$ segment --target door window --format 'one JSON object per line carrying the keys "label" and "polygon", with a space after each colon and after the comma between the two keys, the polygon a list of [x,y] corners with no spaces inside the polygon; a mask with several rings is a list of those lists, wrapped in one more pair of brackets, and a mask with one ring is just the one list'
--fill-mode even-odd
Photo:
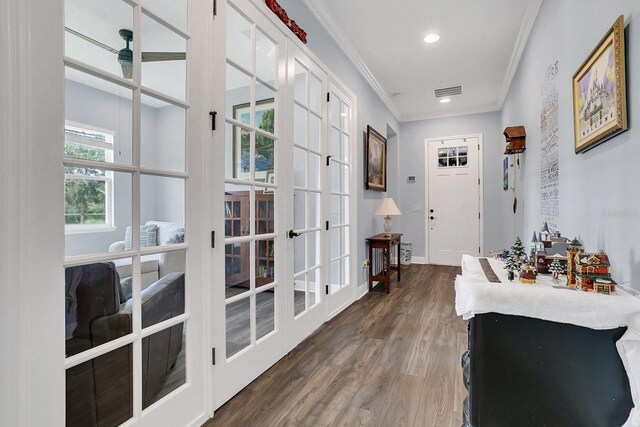
{"label": "door window", "polygon": [[295,59],[293,72],[294,78],[293,151],[294,156],[293,231],[298,234],[294,241],[294,288],[293,297],[294,316],[299,316],[320,302],[322,260],[321,247],[323,232],[321,225],[322,200],[321,169],[322,111],[321,106],[322,82],[312,71]]}
{"label": "door window", "polygon": [[186,126],[189,108],[186,97],[187,44],[189,37],[186,31],[187,2],[153,3],[150,11],[143,5],[119,1],[65,0],[65,149],[63,165],[65,172],[65,321],[66,425],[91,425],[114,426],[142,416],[145,409],[186,383],[186,344],[189,319],[186,303],[189,282],[186,270],[186,190],[188,175],[186,160]]}
{"label": "door window", "polygon": [[331,264],[331,281],[330,292],[333,294],[350,285],[350,230],[350,204],[351,198],[349,181],[351,175],[350,148],[350,139],[351,107],[340,93],[332,92],[330,109],[331,121],[331,146],[330,169],[331,191],[331,248],[330,252]]}
{"label": "door window", "polygon": [[275,318],[277,294],[279,290],[275,265],[279,242],[276,230],[278,183],[277,145],[279,141],[277,125],[279,94],[276,82],[276,69],[277,46],[258,26],[229,3],[227,7],[227,38],[225,132],[225,178],[224,201],[225,229],[225,284],[226,357],[230,358],[255,345],[277,329]]}

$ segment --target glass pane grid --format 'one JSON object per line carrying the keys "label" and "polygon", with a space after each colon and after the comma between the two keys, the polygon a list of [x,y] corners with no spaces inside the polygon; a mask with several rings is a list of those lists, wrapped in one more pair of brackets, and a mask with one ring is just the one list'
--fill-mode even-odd
{"label": "glass pane grid", "polygon": [[[226,294],[231,294],[232,288],[245,287],[245,292],[227,299],[227,357],[231,357],[252,347],[275,331],[275,312],[276,274],[274,260],[276,253],[275,218],[276,214],[275,193],[277,188],[276,173],[277,113],[277,59],[278,46],[253,22],[231,7],[227,27],[227,68],[235,74],[227,77],[227,138],[225,148],[226,192],[226,205],[230,200],[232,187],[242,184],[248,189],[235,194],[240,199],[240,229],[244,228],[242,242],[232,243],[246,246],[237,258],[247,267],[248,277],[240,277],[234,286],[227,282]],[[229,243],[238,237],[225,239]],[[235,218],[233,214],[227,217],[230,221]],[[225,228],[233,229],[233,223]]]}
{"label": "glass pane grid", "polygon": [[[165,245],[184,245],[184,193],[186,179],[184,130],[176,139],[182,138],[181,146],[172,146],[170,154],[163,142],[155,139],[156,153],[160,153],[161,163],[145,162],[145,135],[136,134],[150,117],[144,111],[177,108],[185,121],[187,105],[186,99],[187,17],[187,0],[175,0],[170,6],[175,13],[170,14],[155,4],[153,12],[141,7],[140,27],[134,28],[133,7],[124,1],[103,6],[97,2],[65,1],[65,26],[73,31],[65,31],[65,55],[77,65],[65,69],[66,106],[64,118],[82,122],[114,123],[114,141],[110,152],[99,158],[83,149],[88,145],[70,137],[68,150],[80,151],[78,156],[67,155],[63,165],[76,179],[80,170],[93,175],[95,167],[83,161],[100,161],[104,177],[87,177],[86,182],[102,180],[112,195],[101,204],[114,207],[115,240],[124,237],[138,213],[131,203],[131,194],[134,190],[132,176],[147,171],[152,173],[160,192],[174,186],[182,195],[172,202],[176,216],[172,218],[156,213],[149,218],[141,214],[139,224],[146,227],[147,218],[168,224],[170,220],[182,230],[169,241],[147,233],[146,242],[142,230],[130,230],[128,240],[110,245],[122,244],[122,249],[113,253],[113,263],[101,260],[113,249],[90,242],[85,234],[83,242],[75,241],[77,235],[65,235],[65,259],[71,260],[81,252],[95,253],[95,261],[66,268],[65,299],[84,315],[92,310],[99,314],[86,329],[82,324],[78,335],[72,326],[88,319],[68,318],[66,324],[69,334],[66,338],[67,355],[82,353],[84,362],[66,369],[67,425],[119,425],[185,383],[184,324],[188,317],[185,313],[185,250],[172,251]],[[128,67],[119,64],[116,57],[104,47],[119,50],[126,46],[126,37],[118,33],[121,28],[131,30],[136,40],[129,48],[160,52],[174,51],[183,58],[172,61],[146,61],[141,64],[134,60]],[[156,375],[151,368],[133,371],[134,345],[137,340],[145,364],[145,352],[152,346],[165,367],[173,379],[169,385],[163,381],[150,382],[143,374]],[[163,305],[161,312],[148,309],[144,299],[145,293],[160,281],[166,286],[159,295],[171,294],[171,307]],[[89,286],[105,291],[88,309],[79,293],[81,270],[92,270]],[[134,376],[143,382],[142,403],[132,401]],[[104,352],[105,343],[126,337],[126,342],[114,350]],[[150,335],[142,329],[166,321],[170,325]],[[107,103],[102,93],[118,100],[111,110],[102,107]],[[143,93],[142,104],[134,105],[133,90]],[[83,73],[83,62],[98,70],[92,75]],[[94,17],[99,17],[102,22],[114,22],[112,29],[96,24]],[[177,257],[171,268],[164,269],[163,259]],[[161,197],[143,189],[140,194],[157,200]],[[95,372],[100,372],[93,385],[85,380]],[[134,123],[134,109],[142,109],[138,123]],[[165,116],[165,125],[173,129],[180,129]],[[96,273],[106,266],[111,269],[109,274]],[[158,343],[168,345],[169,351],[159,350]],[[106,80],[113,75],[128,82]],[[95,195],[83,195],[95,205]],[[131,311],[137,307],[143,311],[135,317]],[[147,169],[134,162],[134,158],[141,159]],[[103,115],[97,121],[88,111]],[[161,162],[169,159],[179,162],[175,165]],[[135,318],[141,319],[142,325],[132,325]],[[97,40],[102,46],[88,42],[86,38]],[[152,29],[162,36],[149,37]],[[87,89],[100,96],[93,100]],[[142,82],[131,79],[132,75],[141,76]],[[94,393],[86,387],[95,387],[101,394]],[[149,204],[141,200],[142,212]],[[84,108],[83,102],[91,103],[91,108]],[[68,202],[82,198],[66,197]],[[120,301],[109,300],[108,294]],[[118,112],[110,118],[109,111]],[[182,25],[179,16],[185,17]]]}

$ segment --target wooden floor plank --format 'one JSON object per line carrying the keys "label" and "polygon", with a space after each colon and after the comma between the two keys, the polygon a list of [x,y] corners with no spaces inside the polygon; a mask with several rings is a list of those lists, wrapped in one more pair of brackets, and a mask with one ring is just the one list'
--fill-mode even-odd
{"label": "wooden floor plank", "polygon": [[390,295],[375,289],[324,325],[281,360],[215,412],[215,417],[205,423],[205,427],[224,426],[296,426],[305,427],[328,426],[459,426],[462,422],[461,405],[465,395],[459,358],[466,347],[466,323],[455,315],[453,282],[460,269],[453,267],[413,265],[403,269],[402,282],[393,281]]}

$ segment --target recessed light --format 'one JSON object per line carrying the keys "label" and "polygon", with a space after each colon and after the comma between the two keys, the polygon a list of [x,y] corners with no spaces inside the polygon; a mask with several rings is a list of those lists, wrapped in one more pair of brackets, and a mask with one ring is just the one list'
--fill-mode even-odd
{"label": "recessed light", "polygon": [[441,103],[448,103],[452,100],[449,98],[443,98],[438,101]]}
{"label": "recessed light", "polygon": [[427,43],[433,43],[437,42],[440,38],[441,37],[437,34],[433,33],[429,34],[423,40]]}

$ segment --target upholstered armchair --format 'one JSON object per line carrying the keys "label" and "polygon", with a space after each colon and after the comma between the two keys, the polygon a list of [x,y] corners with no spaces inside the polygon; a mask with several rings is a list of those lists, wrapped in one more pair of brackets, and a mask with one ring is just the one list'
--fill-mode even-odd
{"label": "upholstered armchair", "polygon": [[[65,268],[66,323],[66,355],[71,356],[131,333],[132,323],[133,299],[125,301],[118,273],[113,263],[107,262]],[[67,406],[67,425],[99,426],[120,424],[131,417],[132,405],[132,346],[128,345],[109,352],[67,370],[66,402]],[[180,324],[143,338],[142,345],[143,406],[150,404],[163,386],[167,375],[174,366],[182,347],[184,325]],[[184,313],[185,292],[184,272],[168,273],[141,292],[141,315],[143,328]]]}

